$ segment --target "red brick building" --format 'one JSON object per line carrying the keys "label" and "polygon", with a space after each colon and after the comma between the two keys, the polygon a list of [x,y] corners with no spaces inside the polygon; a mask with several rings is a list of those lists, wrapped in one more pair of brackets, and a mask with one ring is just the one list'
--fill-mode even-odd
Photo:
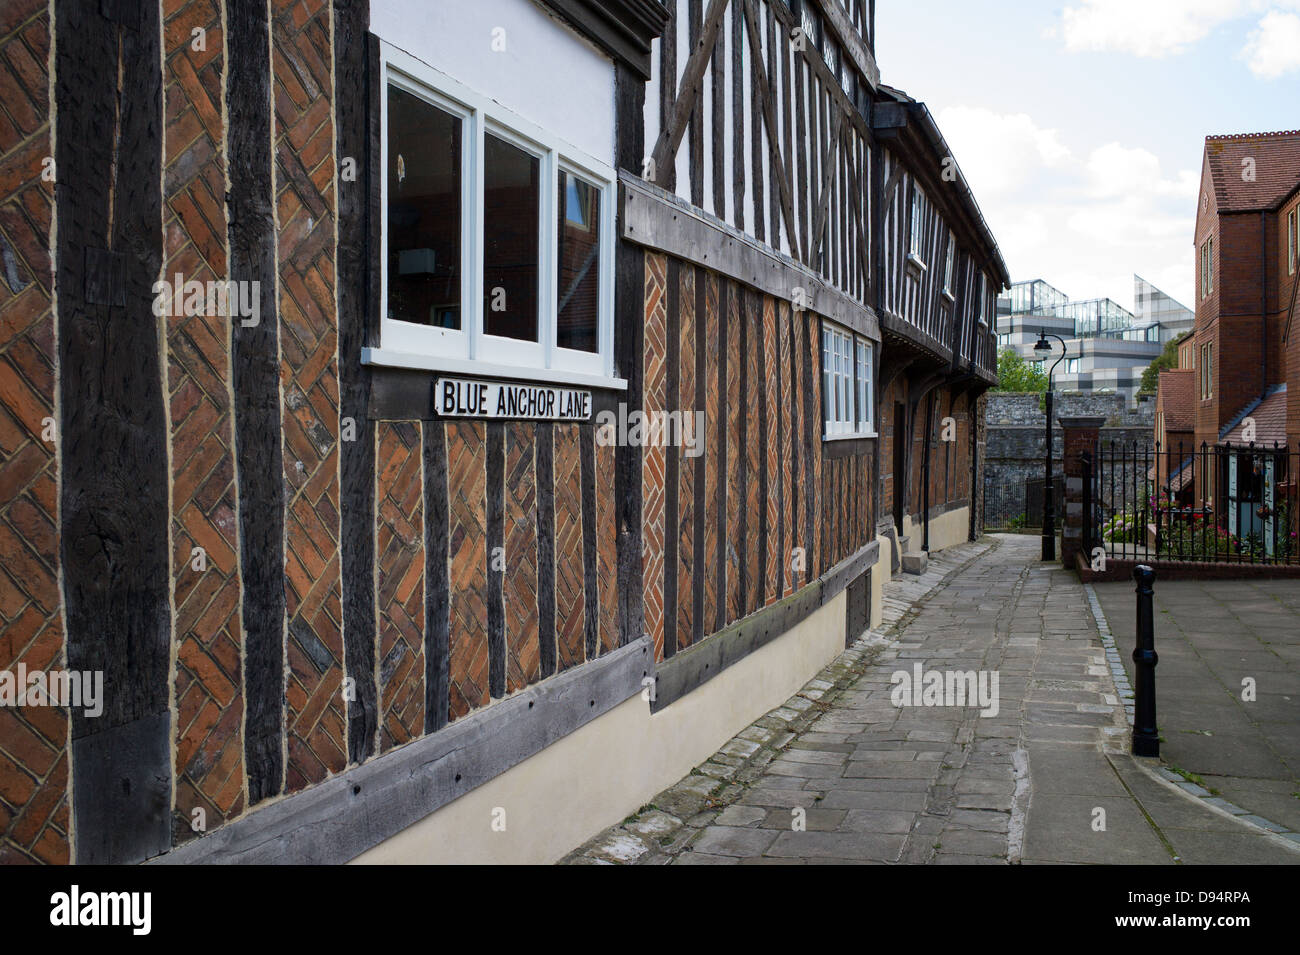
{"label": "red brick building", "polygon": [[[1194,239],[1196,270],[1195,334],[1179,348],[1179,372],[1162,376],[1156,409],[1179,419],[1189,407],[1193,416],[1192,440],[1196,448],[1246,444],[1251,436],[1258,446],[1293,445],[1300,441],[1300,328],[1295,328],[1297,280],[1297,209],[1300,204],[1300,131],[1206,137]],[[1198,466],[1196,497],[1223,507],[1226,503],[1228,475],[1224,467],[1206,467],[1204,481]],[[1192,394],[1187,396],[1184,376],[1191,372]]]}

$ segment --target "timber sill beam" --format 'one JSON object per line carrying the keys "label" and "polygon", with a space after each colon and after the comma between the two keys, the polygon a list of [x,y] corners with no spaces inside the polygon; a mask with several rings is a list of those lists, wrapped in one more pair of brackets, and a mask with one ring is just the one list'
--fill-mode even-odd
{"label": "timber sill beam", "polygon": [[873,341],[880,342],[880,324],[874,310],[827,282],[816,272],[678,197],[624,170],[620,172],[619,215],[620,237],[641,246],[672,255],[745,284],[784,301],[791,301],[792,290],[800,286],[807,291],[809,310],[833,320]]}
{"label": "timber sill beam", "polygon": [[879,560],[879,541],[873,540],[792,595],[734,623],[700,643],[678,653],[657,668],[655,675],[656,687],[650,710],[657,712],[688,695],[749,655],[782,636],[826,605]]}
{"label": "timber sill beam", "polygon": [[653,648],[645,635],[590,662],[547,679],[515,695],[477,711],[441,729],[296,794],[274,802],[154,860],[156,864],[220,863],[279,864],[340,864],[350,860],[537,753],[640,693],[645,679],[654,675]]}

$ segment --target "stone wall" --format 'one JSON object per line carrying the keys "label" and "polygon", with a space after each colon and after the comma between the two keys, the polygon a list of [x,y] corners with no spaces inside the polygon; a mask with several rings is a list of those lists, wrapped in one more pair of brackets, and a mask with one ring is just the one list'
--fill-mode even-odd
{"label": "stone wall", "polygon": [[[1040,406],[1041,394],[991,392],[986,397],[984,422],[986,441],[983,493],[989,502],[981,507],[981,518],[986,527],[1002,525],[995,512],[1008,497],[1022,498],[1026,480],[1043,478],[1046,413]],[[1141,396],[1135,409],[1128,408],[1124,395],[1070,392],[1058,392],[1054,397],[1053,458],[1055,475],[1063,474],[1063,431],[1060,426],[1061,417],[1095,416],[1106,419],[1100,431],[1101,448],[1111,445],[1136,446],[1139,450],[1153,447],[1154,396]]]}

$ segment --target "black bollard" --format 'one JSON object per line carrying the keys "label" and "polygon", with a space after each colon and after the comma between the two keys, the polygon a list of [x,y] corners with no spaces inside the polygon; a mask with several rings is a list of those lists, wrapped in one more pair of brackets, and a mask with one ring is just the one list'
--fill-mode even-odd
{"label": "black bollard", "polygon": [[1156,718],[1155,673],[1158,657],[1154,645],[1153,592],[1155,573],[1148,565],[1138,565],[1133,571],[1137,596],[1136,619],[1136,644],[1132,656],[1135,666],[1135,715],[1132,739],[1132,754],[1140,756],[1159,757],[1159,741]]}

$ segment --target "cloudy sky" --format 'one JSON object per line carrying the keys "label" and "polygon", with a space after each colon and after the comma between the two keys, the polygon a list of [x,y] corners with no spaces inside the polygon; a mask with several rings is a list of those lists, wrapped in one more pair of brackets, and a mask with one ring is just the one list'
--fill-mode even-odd
{"label": "cloudy sky", "polygon": [[1194,281],[1193,226],[1204,136],[1300,128],[1300,0],[877,0],[877,54],[883,81],[927,103],[972,186],[1015,280],[1042,278],[1076,299],[1108,296],[1132,308],[1134,271],[1190,306]]}

